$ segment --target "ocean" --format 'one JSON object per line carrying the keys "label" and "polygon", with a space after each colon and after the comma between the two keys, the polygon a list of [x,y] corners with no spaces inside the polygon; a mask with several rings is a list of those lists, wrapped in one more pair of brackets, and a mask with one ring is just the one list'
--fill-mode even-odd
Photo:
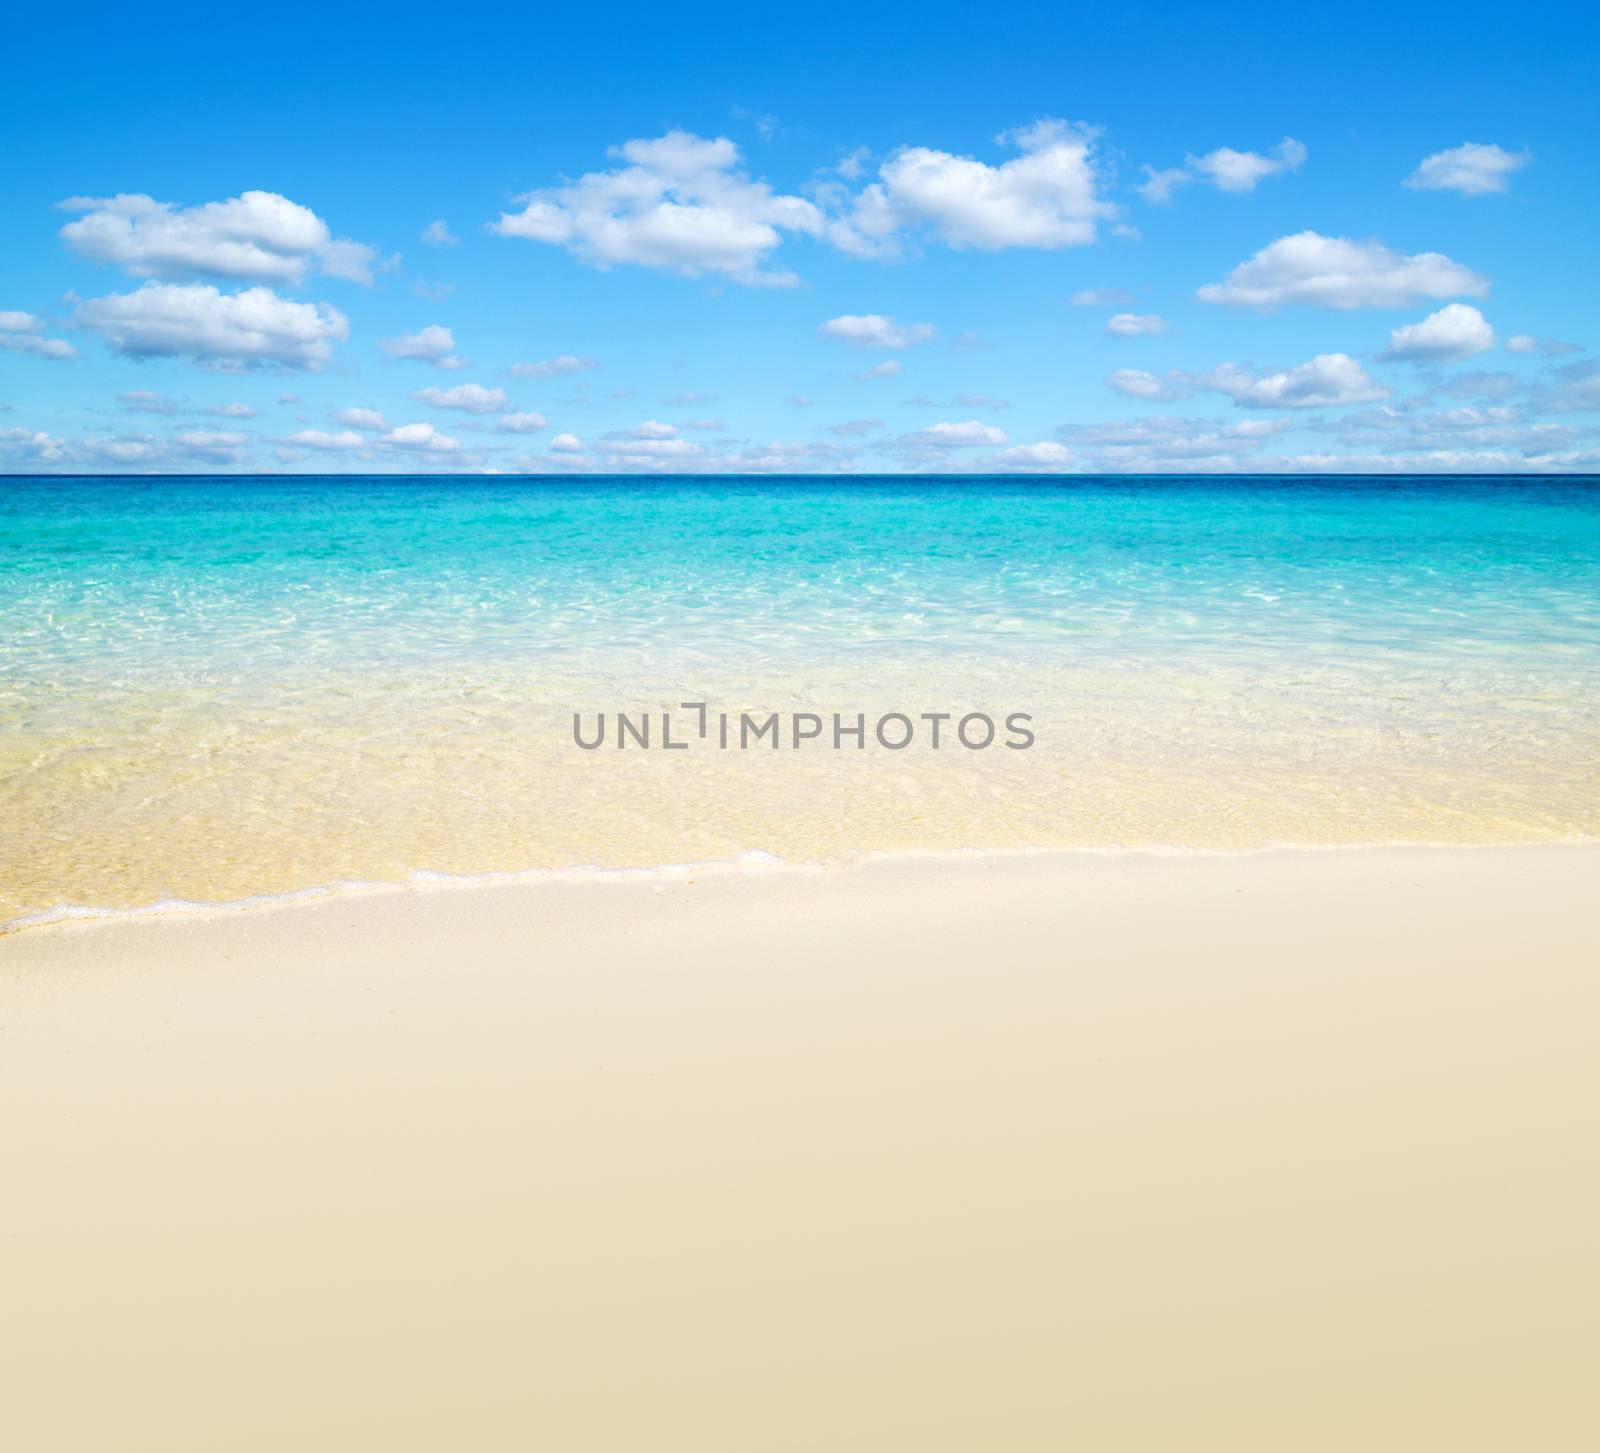
{"label": "ocean", "polygon": [[[0,478],[0,922],[451,877],[736,862],[839,863],[878,853],[1054,848],[1243,851],[1270,846],[1551,841],[1594,836],[1600,827],[1600,481],[1592,477],[550,478],[305,477]],[[1033,741],[1009,746],[1005,720],[1019,714]],[[742,718],[778,729],[741,742]]]}

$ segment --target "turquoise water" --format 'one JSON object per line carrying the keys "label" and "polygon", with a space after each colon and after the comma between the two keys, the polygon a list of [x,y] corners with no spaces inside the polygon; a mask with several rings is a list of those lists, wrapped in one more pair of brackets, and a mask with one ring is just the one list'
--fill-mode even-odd
{"label": "turquoise water", "polygon": [[11,678],[83,672],[254,672],[282,661],[407,664],[452,659],[552,660],[578,653],[623,665],[634,652],[805,656],[809,653],[1090,652],[1402,651],[1444,662],[1502,652],[1511,662],[1568,661],[1592,670],[1600,637],[1600,490],[1593,479],[1172,481],[1132,479],[1039,483],[869,481],[541,482],[430,478],[369,482],[328,477],[291,480],[0,480],[0,666]]}
{"label": "turquoise water", "polygon": [[[1600,679],[1600,483],[1593,478],[948,480],[76,479],[0,479],[0,803],[30,841],[11,848],[1,910],[223,895],[427,869],[482,871],[754,849],[812,857],[887,848],[1043,844],[1248,846],[1269,841],[1523,839],[1592,832]],[[574,709],[652,707],[685,694],[738,706],[981,705],[1031,710],[1057,730],[1022,767],[896,758],[892,786],[853,762],[715,778],[704,763],[597,771],[575,765],[560,725]],[[814,802],[850,778],[831,836],[814,823]],[[693,782],[696,828],[685,830],[687,783]]]}

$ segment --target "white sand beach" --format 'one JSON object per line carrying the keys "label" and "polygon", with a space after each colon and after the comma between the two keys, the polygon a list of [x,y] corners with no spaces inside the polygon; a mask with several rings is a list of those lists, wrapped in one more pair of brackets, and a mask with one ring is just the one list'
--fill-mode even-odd
{"label": "white sand beach", "polygon": [[559,1450],[563,1453],[1016,1450],[1587,1450],[1600,1444],[1592,1371],[1600,1361],[1600,1092],[1596,847],[901,860],[836,871],[381,893],[232,913],[51,925],[0,940],[0,1429],[15,1450]]}

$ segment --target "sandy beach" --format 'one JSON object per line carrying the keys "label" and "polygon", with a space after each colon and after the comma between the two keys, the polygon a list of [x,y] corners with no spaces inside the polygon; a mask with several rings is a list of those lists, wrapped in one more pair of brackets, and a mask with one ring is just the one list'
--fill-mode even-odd
{"label": "sandy beach", "polygon": [[1594,955],[1599,849],[1539,847],[901,860],[842,870],[381,893],[241,912],[46,926],[0,940],[0,1286],[0,1423],[19,1450],[358,1449],[765,1450],[1590,1449],[1600,1436],[1589,1380],[1600,1353],[1600,1074],[1593,1051],[1600,998]]}

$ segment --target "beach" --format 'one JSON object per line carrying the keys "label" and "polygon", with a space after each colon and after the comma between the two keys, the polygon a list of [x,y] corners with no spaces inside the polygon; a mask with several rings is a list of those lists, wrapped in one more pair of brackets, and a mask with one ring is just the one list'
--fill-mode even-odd
{"label": "beach", "polygon": [[49,924],[0,939],[1,1420],[19,1449],[353,1448],[772,1449],[1588,1449],[1600,1431],[1587,1385],[1600,1348],[1593,1228],[1600,1209],[1594,926],[1600,849],[1552,846],[906,857],[842,869],[736,869],[346,894],[249,910]]}

